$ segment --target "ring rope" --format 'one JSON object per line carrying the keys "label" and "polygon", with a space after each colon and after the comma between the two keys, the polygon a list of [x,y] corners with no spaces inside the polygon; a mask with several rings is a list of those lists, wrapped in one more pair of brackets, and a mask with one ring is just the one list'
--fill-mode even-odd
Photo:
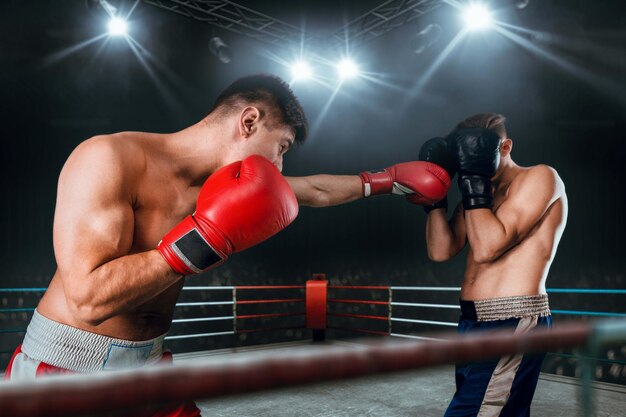
{"label": "ring rope", "polygon": [[[162,366],[110,373],[43,378],[36,385],[29,381],[4,384],[0,387],[0,400],[4,415],[15,417],[32,416],[69,416],[96,411],[103,412],[150,404],[163,404],[287,386],[405,370],[456,362],[470,362],[517,353],[552,350],[581,346],[592,341],[592,335],[599,334],[590,324],[577,322],[556,326],[551,329],[539,329],[522,335],[502,331],[473,335],[453,335],[443,341],[423,341],[387,339],[356,346],[337,345],[312,350],[308,353],[286,351],[277,355],[271,351],[250,357],[245,362],[236,357],[213,363],[182,364],[168,367]],[[620,322],[621,338],[626,334],[625,322]],[[605,333],[616,335],[615,329],[607,329]]]}

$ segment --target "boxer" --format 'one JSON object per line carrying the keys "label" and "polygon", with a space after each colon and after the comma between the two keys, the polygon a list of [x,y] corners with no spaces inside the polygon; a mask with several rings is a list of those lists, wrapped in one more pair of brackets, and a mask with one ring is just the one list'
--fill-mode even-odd
{"label": "boxer", "polygon": [[[286,178],[281,175],[283,157],[293,144],[305,142],[307,123],[304,111],[288,86],[278,78],[266,75],[254,75],[237,80],[221,93],[210,113],[198,123],[173,134],[126,132],[94,137],[80,144],[68,158],[59,176],[53,235],[57,269],[29,324],[22,346],[18,348],[6,372],[6,377],[12,380],[27,379],[51,373],[93,372],[151,365],[164,360],[163,341],[172,321],[175,304],[186,276],[206,271],[223,263],[233,254],[260,243],[289,225],[297,216],[299,204],[320,207],[345,203],[363,197],[386,194],[402,194],[415,204],[430,204],[444,197],[449,187],[449,176],[440,166],[424,161],[401,163],[385,169],[348,176],[319,175]],[[200,412],[192,402],[158,410],[158,416],[197,416]]]}
{"label": "boxer", "polygon": [[[546,278],[566,223],[568,206],[564,185],[556,171],[547,165],[524,167],[517,165],[511,157],[512,141],[507,135],[504,116],[492,113],[473,115],[459,123],[454,131],[445,138],[433,138],[425,143],[420,152],[420,159],[439,164],[452,176],[458,174],[458,185],[462,199],[449,220],[446,215],[447,198],[425,208],[427,214],[426,239],[429,258],[435,261],[444,261],[456,256],[468,243],[469,249],[460,297],[461,314],[458,327],[459,334],[504,327],[523,333],[538,327],[550,327],[552,322],[545,286]],[[523,355],[519,354],[479,363],[456,365],[456,391],[445,416],[528,416],[544,355]]]}

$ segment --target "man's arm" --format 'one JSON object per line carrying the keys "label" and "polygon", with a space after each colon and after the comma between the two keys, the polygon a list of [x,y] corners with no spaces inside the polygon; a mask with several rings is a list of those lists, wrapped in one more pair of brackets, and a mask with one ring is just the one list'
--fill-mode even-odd
{"label": "man's arm", "polygon": [[383,169],[362,172],[357,176],[327,175],[317,175],[302,177],[285,177],[296,195],[299,204],[317,207],[323,207],[347,203],[362,197],[390,194],[404,195],[410,203],[420,205],[431,204],[443,198],[447,192],[450,184],[449,174],[441,167],[429,162],[421,161],[413,161],[396,164]]}
{"label": "man's arm", "polygon": [[540,165],[530,169],[523,179],[517,184],[512,184],[508,197],[494,213],[489,209],[465,210],[465,220],[468,240],[473,251],[475,261],[479,263],[492,262],[512,247],[522,241],[537,224],[550,206],[557,200],[560,195],[561,183],[555,171],[551,167]]}
{"label": "man's arm", "polygon": [[461,204],[458,204],[450,220],[447,220],[445,211],[443,208],[431,210],[428,214],[426,225],[426,240],[428,256],[431,260],[439,262],[448,260],[456,255],[462,250],[465,245],[467,240],[466,236],[465,223],[463,216],[463,208]]}
{"label": "man's arm", "polygon": [[295,194],[300,205],[316,207],[324,207],[348,203],[363,197],[362,188],[362,183],[360,177],[356,175],[327,175],[323,174],[300,177],[285,177]]}
{"label": "man's arm", "polygon": [[96,138],[81,144],[69,158],[60,175],[54,225],[54,246],[58,269],[63,285],[68,306],[77,319],[91,325],[96,325],[111,317],[129,310],[151,299],[183,277],[173,271],[157,250],[127,255],[131,250],[134,232],[133,196],[126,178],[127,174],[120,168],[119,159],[123,158],[107,138]]}

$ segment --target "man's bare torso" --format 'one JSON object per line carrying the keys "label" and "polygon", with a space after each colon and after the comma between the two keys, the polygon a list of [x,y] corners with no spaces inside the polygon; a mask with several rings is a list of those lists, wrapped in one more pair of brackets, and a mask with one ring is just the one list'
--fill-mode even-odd
{"label": "man's bare torso", "polygon": [[[523,295],[533,295],[545,293],[545,283],[548,271],[553,259],[567,219],[567,199],[563,183],[555,171],[556,192],[553,201],[539,221],[521,241],[504,253],[494,261],[480,264],[475,261],[471,247],[467,259],[465,274],[461,291],[461,298],[467,300],[475,300]],[[509,185],[496,190],[494,194],[494,211],[497,215],[498,209],[511,193],[515,193],[516,187],[524,178],[530,168],[522,168]]]}
{"label": "man's bare torso", "polygon": [[[160,135],[137,132],[126,132],[107,137],[119,144],[120,158],[118,165],[110,168],[124,170],[125,183],[129,185],[133,218],[133,232],[131,249],[127,254],[138,253],[154,249],[160,240],[167,232],[187,215],[193,212],[200,186],[191,187],[176,176],[168,162],[167,154],[163,152],[162,145],[166,139],[165,135]],[[114,316],[95,326],[90,326],[75,319],[68,306],[62,278],[58,269],[38,307],[39,312],[50,319],[89,331],[113,337],[130,340],[143,340],[150,339],[164,333],[169,329],[175,304],[183,284],[183,280],[178,281],[154,298],[120,315]],[[57,204],[57,211],[66,203],[59,200]],[[97,194],[98,190],[89,191]]]}

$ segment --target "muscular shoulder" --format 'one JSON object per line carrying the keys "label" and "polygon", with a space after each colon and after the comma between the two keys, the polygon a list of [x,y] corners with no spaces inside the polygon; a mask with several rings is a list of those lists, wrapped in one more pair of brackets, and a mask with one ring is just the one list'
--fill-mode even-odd
{"label": "muscular shoulder", "polygon": [[[81,164],[79,163],[93,164],[94,168],[99,167],[103,168],[108,167],[112,169],[120,169],[131,168],[143,160],[143,153],[141,147],[137,145],[135,141],[129,140],[121,134],[116,134],[112,135],[103,135],[95,136],[83,142],[77,146],[68,159],[67,164]],[[134,161],[134,164],[129,162]]]}
{"label": "muscular shoulder", "polygon": [[79,144],[69,157],[62,171],[70,171],[66,173],[74,173],[78,175],[84,175],[90,172],[97,172],[102,175],[111,177],[122,176],[133,176],[133,173],[138,171],[145,163],[145,158],[141,147],[134,140],[130,140],[121,134],[116,134],[112,135],[105,135],[95,136]]}
{"label": "muscular shoulder", "polygon": [[102,185],[108,184],[112,188],[129,192],[132,185],[145,160],[142,149],[135,142],[117,134],[95,136],[83,142],[77,146],[68,158],[62,170],[59,180],[59,185],[70,184],[88,186],[94,183]]}
{"label": "muscular shoulder", "polygon": [[558,178],[558,174],[556,170],[552,167],[548,165],[544,164],[538,164],[528,168],[528,173],[532,175],[537,179],[542,177],[546,179],[553,179]]}
{"label": "muscular shoulder", "polygon": [[534,183],[538,186],[547,187],[555,190],[553,191],[558,194],[564,191],[564,185],[558,173],[553,167],[544,164],[540,164],[531,167],[528,169],[526,181]]}
{"label": "muscular shoulder", "polygon": [[555,169],[545,164],[541,164],[525,168],[522,174],[517,176],[511,185],[511,191],[523,190],[527,193],[534,193],[551,195],[551,200],[563,196],[565,191],[563,182]]}

